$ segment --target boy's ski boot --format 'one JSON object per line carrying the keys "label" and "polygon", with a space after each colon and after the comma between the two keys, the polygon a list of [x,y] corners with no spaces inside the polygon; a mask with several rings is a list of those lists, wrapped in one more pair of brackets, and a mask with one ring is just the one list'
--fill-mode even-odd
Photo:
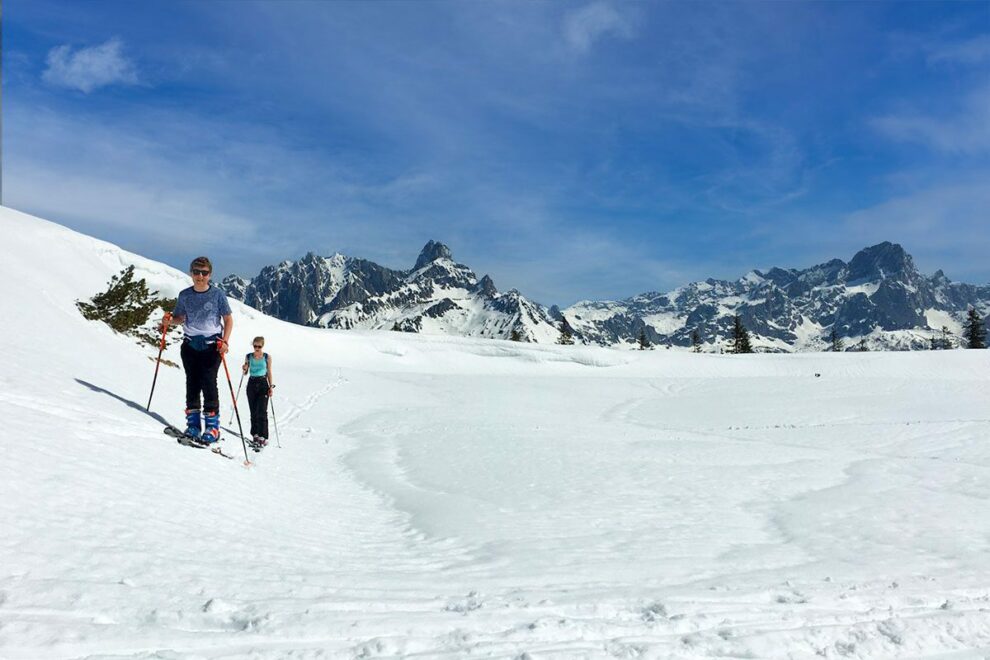
{"label": "boy's ski boot", "polygon": [[209,445],[218,442],[220,438],[220,424],[219,413],[215,411],[207,411],[204,415],[205,428],[199,440],[201,443]]}
{"label": "boy's ski boot", "polygon": [[202,435],[201,416],[201,411],[198,409],[188,409],[185,411],[186,419],[186,424],[185,435],[190,438],[196,441],[200,441]]}

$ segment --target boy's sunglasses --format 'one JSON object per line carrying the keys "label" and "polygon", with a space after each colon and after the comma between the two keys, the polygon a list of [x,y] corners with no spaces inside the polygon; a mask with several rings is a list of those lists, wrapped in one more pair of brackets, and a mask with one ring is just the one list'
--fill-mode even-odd
{"label": "boy's sunglasses", "polygon": [[191,272],[194,275],[204,276],[208,276],[211,274],[211,270],[192,269]]}
{"label": "boy's sunglasses", "polygon": [[261,345],[254,345],[253,347],[256,349],[260,349],[264,347]]}

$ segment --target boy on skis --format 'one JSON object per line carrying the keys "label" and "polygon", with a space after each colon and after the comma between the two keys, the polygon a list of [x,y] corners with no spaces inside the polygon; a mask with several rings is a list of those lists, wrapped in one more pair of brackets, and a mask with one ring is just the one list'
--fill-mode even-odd
{"label": "boy on skis", "polygon": [[208,257],[198,257],[191,262],[190,270],[193,286],[180,291],[171,319],[162,322],[171,325],[183,324],[184,336],[181,347],[181,358],[186,378],[186,435],[205,444],[216,443],[220,437],[219,400],[217,376],[222,354],[226,353],[233,326],[232,314],[225,294],[217,287],[211,285],[212,265]]}

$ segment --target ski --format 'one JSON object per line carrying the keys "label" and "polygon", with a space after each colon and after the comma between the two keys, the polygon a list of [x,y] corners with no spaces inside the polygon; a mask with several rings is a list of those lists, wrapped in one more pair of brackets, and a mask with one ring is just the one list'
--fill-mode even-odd
{"label": "ski", "polygon": [[259,454],[267,445],[258,443],[252,440],[247,440],[247,444],[250,449]]}
{"label": "ski", "polygon": [[210,450],[213,453],[223,457],[229,460],[234,460],[235,457],[226,453],[219,447],[211,447]]}
{"label": "ski", "polygon": [[218,446],[212,446],[199,442],[176,427],[167,424],[164,429],[164,433],[169,436],[175,438],[178,443],[192,448],[209,449],[213,453],[233,461],[235,457],[226,453]]}

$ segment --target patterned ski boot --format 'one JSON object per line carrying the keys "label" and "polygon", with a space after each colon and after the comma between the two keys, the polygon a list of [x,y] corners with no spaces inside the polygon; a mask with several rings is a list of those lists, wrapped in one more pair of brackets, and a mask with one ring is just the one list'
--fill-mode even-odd
{"label": "patterned ski boot", "polygon": [[198,409],[188,409],[185,411],[186,419],[186,424],[185,435],[196,440],[200,440],[202,434],[201,419],[201,411]]}
{"label": "patterned ski boot", "polygon": [[205,428],[200,439],[203,444],[212,444],[218,442],[220,438],[220,421],[218,412],[211,411],[207,411],[204,415]]}

